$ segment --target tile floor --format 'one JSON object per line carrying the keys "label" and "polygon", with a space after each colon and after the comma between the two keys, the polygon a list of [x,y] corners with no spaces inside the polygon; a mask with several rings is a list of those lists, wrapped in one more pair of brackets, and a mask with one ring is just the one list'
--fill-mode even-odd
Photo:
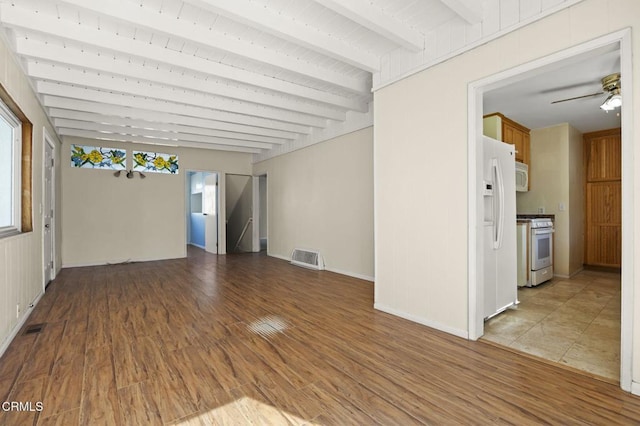
{"label": "tile floor", "polygon": [[485,332],[483,339],[549,360],[570,366],[613,381],[619,382],[620,354],[620,311],[621,305],[620,274],[615,273],[586,270],[569,279],[556,278],[535,288],[519,288],[518,293],[520,304],[516,307],[508,310],[485,322]]}

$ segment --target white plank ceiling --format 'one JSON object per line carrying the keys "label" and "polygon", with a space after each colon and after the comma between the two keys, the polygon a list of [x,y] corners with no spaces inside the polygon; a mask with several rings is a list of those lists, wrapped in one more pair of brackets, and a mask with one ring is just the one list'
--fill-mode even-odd
{"label": "white plank ceiling", "polygon": [[[491,0],[29,0],[0,0],[0,24],[3,34],[25,70],[59,135],[255,153],[258,158],[295,149],[296,144],[312,142],[371,122],[372,80],[386,77],[381,68],[395,57],[423,58],[433,34],[446,34],[450,40],[437,53],[442,56],[500,30],[493,17],[498,13],[509,17],[509,25],[549,11],[564,0]],[[392,73],[398,74],[418,65],[414,59]],[[467,38],[455,35],[462,30]]]}

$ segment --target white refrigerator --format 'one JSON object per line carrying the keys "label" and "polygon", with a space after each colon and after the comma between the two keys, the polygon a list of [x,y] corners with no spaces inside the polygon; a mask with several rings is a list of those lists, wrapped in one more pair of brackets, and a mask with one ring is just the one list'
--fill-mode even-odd
{"label": "white refrigerator", "polygon": [[491,317],[517,303],[517,269],[515,163],[515,153],[513,145],[507,144],[488,137],[483,137],[482,149],[483,155],[483,175],[481,181],[481,193],[483,209],[483,241],[481,246],[483,249],[484,319]]}

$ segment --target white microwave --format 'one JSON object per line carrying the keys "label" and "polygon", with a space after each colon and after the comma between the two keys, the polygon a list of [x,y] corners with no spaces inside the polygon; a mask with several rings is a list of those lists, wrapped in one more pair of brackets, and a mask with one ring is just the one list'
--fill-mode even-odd
{"label": "white microwave", "polygon": [[520,162],[515,162],[515,181],[516,191],[524,192],[528,191],[528,165]]}

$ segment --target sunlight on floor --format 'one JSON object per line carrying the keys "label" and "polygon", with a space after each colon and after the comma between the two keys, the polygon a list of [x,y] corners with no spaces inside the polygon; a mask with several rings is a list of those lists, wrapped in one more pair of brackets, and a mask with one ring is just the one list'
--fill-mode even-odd
{"label": "sunlight on floor", "polygon": [[285,320],[278,316],[271,315],[260,318],[260,319],[249,324],[247,328],[252,332],[260,335],[263,337],[268,338],[276,334],[281,333],[286,330],[288,326]]}
{"label": "sunlight on floor", "polygon": [[245,396],[236,400],[231,403],[221,406],[206,412],[175,423],[176,426],[208,425],[229,424],[229,425],[246,424],[264,424],[281,425],[302,424],[310,426],[319,426],[319,424],[300,418],[289,413],[284,413],[269,405],[251,398]]}

